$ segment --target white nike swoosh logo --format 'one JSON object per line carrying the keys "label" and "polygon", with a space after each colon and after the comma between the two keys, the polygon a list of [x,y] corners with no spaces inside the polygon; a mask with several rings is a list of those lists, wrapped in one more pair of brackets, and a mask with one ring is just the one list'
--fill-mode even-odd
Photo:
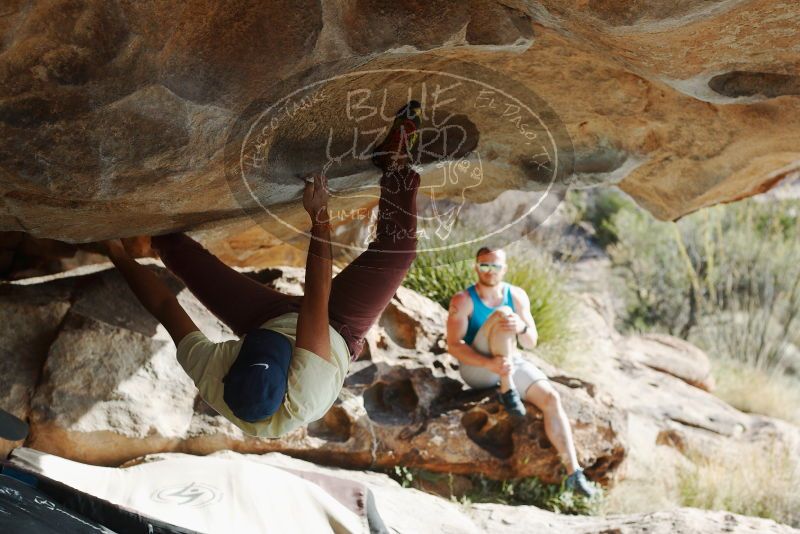
{"label": "white nike swoosh logo", "polygon": [[269,367],[269,365],[265,363],[256,363],[258,364],[253,364],[250,366],[262,366],[266,369],[270,368]]}

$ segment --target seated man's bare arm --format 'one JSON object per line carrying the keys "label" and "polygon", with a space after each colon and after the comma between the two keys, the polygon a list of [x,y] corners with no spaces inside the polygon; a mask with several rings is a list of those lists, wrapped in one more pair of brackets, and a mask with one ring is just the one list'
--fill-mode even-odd
{"label": "seated man's bare arm", "polygon": [[523,348],[530,349],[536,347],[538,340],[538,333],[533,316],[530,311],[530,301],[528,296],[523,289],[515,287],[512,291],[512,298],[514,303],[514,307],[520,317],[528,327],[525,333],[517,335],[518,342]]}
{"label": "seated man's bare arm", "polygon": [[449,306],[446,333],[448,352],[463,364],[491,368],[493,359],[476,351],[462,339],[468,330],[469,318],[472,311],[471,299],[466,292],[460,292],[452,297]]}

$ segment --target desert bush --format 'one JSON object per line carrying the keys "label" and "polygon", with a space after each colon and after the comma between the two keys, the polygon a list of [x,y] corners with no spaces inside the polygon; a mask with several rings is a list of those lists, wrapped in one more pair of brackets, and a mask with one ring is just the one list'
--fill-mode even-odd
{"label": "desert bush", "polygon": [[465,289],[477,279],[473,268],[474,260],[464,259],[466,255],[452,249],[448,249],[435,254],[418,255],[412,264],[403,282],[404,286],[417,292],[433,300],[447,309],[451,298],[454,294]]}
{"label": "desert bush", "polygon": [[663,223],[656,221],[647,213],[638,209],[624,209],[614,214],[612,219],[613,231],[619,234],[618,241],[608,249],[616,273],[624,283],[623,291],[627,309],[621,317],[623,329],[637,331],[660,330],[678,336],[686,324],[690,311],[689,294],[692,288],[675,241],[673,223]]}
{"label": "desert bush", "polygon": [[570,368],[568,360],[575,355],[574,350],[578,345],[578,332],[573,321],[573,316],[576,306],[575,298],[565,289],[566,281],[553,262],[544,256],[537,259],[510,260],[506,281],[523,289],[530,298],[532,315],[540,338],[537,347],[537,354],[559,367]]}
{"label": "desert bush", "polygon": [[795,491],[800,485],[800,463],[787,446],[776,442],[729,442],[710,451],[689,450],[685,455],[670,447],[658,446],[638,453],[626,476],[607,493],[600,506],[600,514],[645,513],[682,506],[716,510],[725,510],[745,515],[768,518],[797,527],[800,522],[800,495]]}
{"label": "desert bush", "polygon": [[595,190],[569,191],[567,195],[568,215],[573,222],[584,221],[588,222],[593,226],[598,244],[604,247],[610,246],[618,241],[616,233],[617,229],[612,222],[613,217],[622,210],[630,211],[636,208],[634,202],[617,190],[613,189],[593,189]]}
{"label": "desert bush", "polygon": [[648,214],[636,208],[621,208],[611,218],[611,225],[618,241],[607,249],[617,272],[625,282],[627,313],[623,320],[625,328],[635,330],[660,330],[691,340],[716,356],[744,360],[752,367],[767,370],[781,367],[785,351],[797,340],[795,332],[800,321],[800,255],[797,201],[773,201],[769,203],[749,200],[733,204],[708,208],[686,217],[677,223],[656,221]]}

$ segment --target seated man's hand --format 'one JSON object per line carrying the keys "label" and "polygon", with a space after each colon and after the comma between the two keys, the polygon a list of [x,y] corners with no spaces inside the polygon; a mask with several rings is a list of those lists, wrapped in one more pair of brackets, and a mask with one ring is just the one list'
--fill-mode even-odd
{"label": "seated man's hand", "polygon": [[498,327],[501,331],[508,332],[518,333],[525,327],[525,323],[520,316],[515,313],[511,313],[507,315],[499,322]]}
{"label": "seated man's hand", "polygon": [[494,356],[487,359],[486,368],[496,374],[501,376],[505,376],[511,373],[513,369],[510,359],[500,356]]}

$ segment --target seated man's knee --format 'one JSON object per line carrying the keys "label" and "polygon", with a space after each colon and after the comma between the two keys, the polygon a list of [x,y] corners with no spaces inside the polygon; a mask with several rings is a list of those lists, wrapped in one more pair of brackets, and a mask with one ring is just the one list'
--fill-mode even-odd
{"label": "seated man's knee", "polygon": [[506,305],[498,306],[490,315],[490,319],[492,317],[499,319],[507,317],[514,313],[511,307]]}
{"label": "seated man's knee", "polygon": [[561,400],[559,395],[557,391],[548,383],[544,383],[541,398],[542,410],[553,409],[557,409],[560,405]]}
{"label": "seated man's knee", "polygon": [[496,336],[509,337],[515,336],[514,332],[498,330],[494,328],[500,321],[510,316],[513,312],[509,306],[500,306],[491,313],[487,319],[487,323],[489,323],[491,329],[492,335]]}

